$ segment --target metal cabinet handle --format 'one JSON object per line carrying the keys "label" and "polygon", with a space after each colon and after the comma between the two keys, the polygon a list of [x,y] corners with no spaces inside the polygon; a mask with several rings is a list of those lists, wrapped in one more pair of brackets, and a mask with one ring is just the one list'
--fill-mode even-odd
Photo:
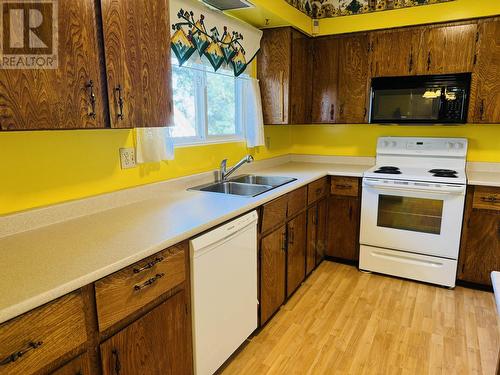
{"label": "metal cabinet handle", "polygon": [[119,356],[119,353],[117,349],[113,349],[112,351],[112,355],[115,363],[114,368],[115,375],[120,375],[121,369],[121,364]]}
{"label": "metal cabinet handle", "polygon": [[330,120],[333,121],[335,116],[335,105],[333,104],[331,104],[330,113]]}
{"label": "metal cabinet handle", "polygon": [[284,71],[280,71],[280,89],[281,113],[281,122],[285,123],[285,102],[284,83]]}
{"label": "metal cabinet handle", "polygon": [[427,65],[427,69],[429,72],[432,63],[431,56],[431,52],[428,53]]}
{"label": "metal cabinet handle", "polygon": [[335,188],[341,190],[349,190],[353,187],[351,185],[341,184],[335,184]]}
{"label": "metal cabinet handle", "polygon": [[485,101],[484,99],[481,99],[480,104],[480,120],[484,120]]}
{"label": "metal cabinet handle", "polygon": [[284,252],[286,252],[286,248],[287,236],[286,231],[283,231],[281,241],[281,250]]}
{"label": "metal cabinet handle", "polygon": [[413,60],[413,52],[410,52],[409,63],[409,72],[412,72],[413,68],[414,61]]}
{"label": "metal cabinet handle", "polygon": [[290,235],[288,239],[288,243],[289,245],[293,245],[294,243],[294,227],[292,226],[289,227]]}
{"label": "metal cabinet handle", "polygon": [[481,197],[481,201],[488,203],[500,203],[500,199],[495,197],[496,196],[490,196],[486,197]]}
{"label": "metal cabinet handle", "polygon": [[8,356],[0,361],[0,366],[3,366],[16,361],[22,357],[27,353],[33,350],[35,350],[39,348],[43,343],[42,341],[30,341],[27,346],[27,347],[13,353]]}
{"label": "metal cabinet handle", "polygon": [[96,117],[96,96],[94,92],[94,84],[92,80],[91,80],[86,84],[85,88],[89,90],[89,98],[91,107],[91,111],[87,114],[90,118],[95,119]]}
{"label": "metal cabinet handle", "polygon": [[319,213],[317,208],[316,208],[313,218],[313,225],[318,225],[319,217]]}
{"label": "metal cabinet handle", "polygon": [[153,267],[164,260],[164,257],[160,256],[158,257],[157,257],[153,260],[149,262],[143,266],[139,268],[135,268],[133,269],[133,273],[136,274],[152,268]]}
{"label": "metal cabinet handle", "polygon": [[124,99],[122,93],[123,89],[121,85],[118,85],[115,89],[115,90],[118,95],[118,103],[119,111],[117,117],[119,120],[123,120],[124,118],[124,110],[123,112],[124,104]]}
{"label": "metal cabinet handle", "polygon": [[157,274],[153,277],[144,282],[145,283],[135,285],[134,288],[135,291],[139,291],[149,286],[150,286],[165,275],[164,273],[160,273],[158,274]]}
{"label": "metal cabinet handle", "polygon": [[342,103],[340,107],[340,115],[343,115],[344,111],[344,103]]}
{"label": "metal cabinet handle", "polygon": [[317,188],[315,192],[317,194],[315,195],[320,195],[322,193],[323,189],[321,188]]}

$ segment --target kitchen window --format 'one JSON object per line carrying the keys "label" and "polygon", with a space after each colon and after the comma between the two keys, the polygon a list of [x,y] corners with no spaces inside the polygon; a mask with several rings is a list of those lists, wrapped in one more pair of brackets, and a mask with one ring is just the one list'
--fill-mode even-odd
{"label": "kitchen window", "polygon": [[187,63],[182,67],[178,65],[175,58],[172,63],[173,77],[174,120],[175,124],[171,131],[175,144],[190,144],[240,141],[244,140],[244,129],[242,109],[243,84],[244,77],[236,78],[232,71],[221,69],[214,73],[212,68],[203,64]]}

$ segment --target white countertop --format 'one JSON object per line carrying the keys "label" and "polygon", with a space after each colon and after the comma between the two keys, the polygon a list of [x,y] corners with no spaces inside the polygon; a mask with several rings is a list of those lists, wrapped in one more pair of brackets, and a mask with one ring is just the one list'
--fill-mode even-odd
{"label": "white countertop", "polygon": [[202,192],[170,189],[151,198],[43,227],[0,238],[0,324],[10,319],[110,274],[159,251],[196,235],[261,205],[266,202],[326,175],[337,175],[359,177],[371,165],[361,164],[287,162],[281,165],[252,172],[267,175],[278,175],[298,178],[294,182],[253,198]]}
{"label": "white countertop", "polygon": [[484,186],[500,187],[500,163],[488,163],[472,162],[467,164],[467,182],[469,185]]}

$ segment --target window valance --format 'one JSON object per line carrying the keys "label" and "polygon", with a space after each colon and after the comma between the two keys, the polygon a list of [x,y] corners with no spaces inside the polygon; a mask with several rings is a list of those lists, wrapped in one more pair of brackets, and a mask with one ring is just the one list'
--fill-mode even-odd
{"label": "window valance", "polygon": [[263,32],[243,22],[227,16],[223,13],[211,9],[196,0],[170,0],[170,18],[172,25],[172,37],[171,46],[180,66],[191,59],[196,51],[200,58],[205,57],[216,72],[224,64],[231,67],[235,76],[241,75],[254,58],[259,50]]}

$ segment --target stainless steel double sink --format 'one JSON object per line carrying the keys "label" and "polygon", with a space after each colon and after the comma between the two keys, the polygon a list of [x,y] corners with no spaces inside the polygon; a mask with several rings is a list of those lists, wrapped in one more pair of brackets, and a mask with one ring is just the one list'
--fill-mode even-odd
{"label": "stainless steel double sink", "polygon": [[289,183],[297,180],[296,178],[273,176],[242,175],[233,178],[226,181],[222,181],[203,185],[191,188],[188,190],[193,190],[218,193],[243,196],[253,197]]}

